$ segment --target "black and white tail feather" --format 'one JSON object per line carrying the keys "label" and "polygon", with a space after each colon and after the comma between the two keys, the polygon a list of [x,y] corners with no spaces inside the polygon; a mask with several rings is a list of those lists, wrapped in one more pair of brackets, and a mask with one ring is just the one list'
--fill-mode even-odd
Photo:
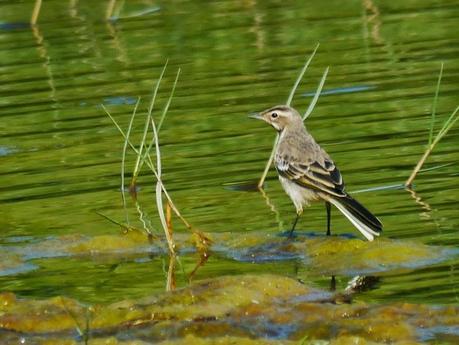
{"label": "black and white tail feather", "polygon": [[379,236],[379,234],[382,230],[382,226],[381,222],[362,205],[357,201],[350,196],[348,194],[346,197],[340,198],[328,198],[328,201],[338,208],[349,220],[369,241],[373,241],[375,236]]}

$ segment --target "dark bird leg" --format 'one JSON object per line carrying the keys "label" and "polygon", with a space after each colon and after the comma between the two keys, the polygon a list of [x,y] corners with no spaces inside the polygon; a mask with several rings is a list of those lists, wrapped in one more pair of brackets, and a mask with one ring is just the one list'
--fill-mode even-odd
{"label": "dark bird leg", "polygon": [[334,275],[331,276],[330,285],[330,291],[336,291],[336,279]]}
{"label": "dark bird leg", "polygon": [[325,203],[327,215],[327,230],[326,235],[329,236],[331,235],[330,225],[331,223],[331,206],[330,202],[326,201]]}
{"label": "dark bird leg", "polygon": [[292,228],[289,233],[289,236],[287,237],[292,238],[293,233],[297,223],[299,219],[300,215],[298,212],[297,215],[293,224]]}

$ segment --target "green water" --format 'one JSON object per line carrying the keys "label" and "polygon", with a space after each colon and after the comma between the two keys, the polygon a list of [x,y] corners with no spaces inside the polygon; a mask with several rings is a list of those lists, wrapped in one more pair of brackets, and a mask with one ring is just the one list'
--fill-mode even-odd
{"label": "green water", "polygon": [[[304,112],[326,66],[331,66],[327,81],[317,107],[307,122],[308,129],[337,162],[350,191],[404,183],[427,144],[433,94],[441,61],[445,66],[438,107],[438,121],[446,118],[458,104],[459,74],[458,1],[332,1],[283,3],[276,1],[130,1],[120,5],[119,20],[106,22],[105,15],[109,1],[44,1],[38,25],[33,30],[27,25],[34,2],[1,1],[0,8],[0,220],[2,251],[13,246],[24,246],[47,238],[75,233],[93,236],[118,232],[119,228],[98,215],[96,211],[123,221],[120,193],[120,163],[123,140],[99,105],[104,104],[125,129],[138,95],[144,100],[139,110],[145,111],[152,88],[166,60],[170,61],[159,95],[159,106],[166,102],[178,67],[182,70],[173,101],[161,134],[164,181],[182,213],[196,227],[210,234],[229,231],[239,234],[260,230],[275,234],[289,227],[294,217],[294,208],[280,187],[275,171],[269,173],[265,189],[278,214],[272,212],[259,192],[236,191],[230,186],[253,183],[261,174],[275,135],[273,130],[247,118],[247,114],[285,101],[299,70],[318,41],[321,45],[292,104]],[[37,298],[64,295],[88,302],[108,302],[145,296],[164,290],[167,258],[142,256],[129,257],[35,258],[29,262],[35,269],[0,275],[0,290]],[[458,125],[440,142],[424,168],[443,167],[421,173],[414,182],[418,200],[405,190],[382,190],[355,195],[384,222],[384,237],[415,240],[427,244],[456,246],[459,240]],[[458,257],[446,261],[420,269],[407,269],[383,273],[375,289],[359,295],[360,299],[379,302],[404,301],[438,304],[458,304]],[[215,255],[195,274],[195,280],[227,274],[268,272],[289,275],[326,288],[330,277],[313,273],[296,259],[263,263],[244,263]],[[159,233],[160,223],[156,216],[153,175],[145,173],[140,179],[139,199]],[[320,203],[307,209],[297,228],[322,234],[325,230],[325,209]],[[349,222],[333,210],[333,232],[356,234]],[[183,271],[190,272],[196,264],[196,255],[181,256]],[[138,120],[133,138],[140,140],[144,120]],[[338,286],[343,288],[351,277],[337,277]],[[178,286],[185,286],[186,278],[178,273]],[[129,156],[128,172],[132,171],[134,156]],[[129,204],[131,219],[135,219],[135,207]],[[176,222],[177,232],[187,231]],[[151,13],[136,15],[149,8]]]}

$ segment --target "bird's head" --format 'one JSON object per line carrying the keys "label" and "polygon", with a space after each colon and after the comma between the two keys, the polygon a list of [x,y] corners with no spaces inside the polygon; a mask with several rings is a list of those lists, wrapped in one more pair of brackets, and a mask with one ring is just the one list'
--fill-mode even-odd
{"label": "bird's head", "polygon": [[296,126],[298,123],[302,125],[302,120],[300,115],[294,108],[284,105],[278,105],[258,113],[249,116],[249,117],[265,121],[273,127],[279,132],[283,131],[286,127],[291,126]]}

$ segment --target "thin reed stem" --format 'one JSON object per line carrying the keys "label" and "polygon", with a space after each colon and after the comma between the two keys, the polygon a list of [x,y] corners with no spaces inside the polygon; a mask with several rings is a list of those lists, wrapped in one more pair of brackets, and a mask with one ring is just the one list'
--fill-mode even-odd
{"label": "thin reed stem", "polygon": [[126,220],[126,222],[129,226],[129,216],[128,216],[126,200],[125,193],[125,161],[128,143],[128,139],[130,135],[138,107],[140,103],[140,96],[137,101],[129,123],[127,132],[123,147],[122,155],[121,170],[121,192],[122,198],[123,208],[125,212]]}
{"label": "thin reed stem", "polygon": [[142,155],[145,145],[150,124],[150,117],[148,114],[145,120],[144,129],[143,133],[139,147],[139,153],[137,156],[130,185],[130,189],[135,189],[136,182],[139,174],[140,172],[140,164]]}
{"label": "thin reed stem", "polygon": [[36,25],[40,13],[42,2],[42,0],[36,0],[35,3],[31,18],[30,23],[32,25]]}
{"label": "thin reed stem", "polygon": [[172,291],[176,289],[176,277],[175,273],[176,269],[176,260],[177,258],[175,254],[171,254],[169,258],[169,264],[167,274],[166,287],[166,291]]}
{"label": "thin reed stem", "polygon": [[452,112],[448,118],[444,123],[442,127],[438,132],[434,139],[433,134],[438,100],[440,85],[442,77],[443,71],[443,64],[442,62],[437,82],[435,94],[433,102],[431,120],[430,128],[429,133],[429,140],[428,145],[424,153],[413,170],[411,174],[405,183],[406,188],[410,188],[415,178],[421,169],[423,165],[439,141],[443,138],[459,119],[458,113],[459,109],[459,106]]}
{"label": "thin reed stem", "polygon": [[423,155],[413,170],[410,176],[405,183],[405,186],[410,187],[418,173],[429,156],[437,144],[447,133],[455,123],[459,120],[459,116],[456,116],[459,110],[458,106],[450,116],[445,125],[447,124],[449,125],[443,127],[439,132],[431,144],[427,148]]}
{"label": "thin reed stem", "polygon": [[114,12],[115,7],[116,3],[116,0],[109,0],[105,14],[105,19],[107,20],[111,19]]}
{"label": "thin reed stem", "polygon": [[162,171],[161,160],[161,154],[159,146],[159,140],[157,131],[155,123],[153,118],[151,116],[151,123],[153,130],[153,132],[155,139],[156,159],[157,175],[158,176],[156,186],[156,199],[157,207],[161,223],[163,227],[171,256],[175,254],[175,244],[173,240],[172,232],[168,228],[163,205],[162,192],[162,184],[160,180]]}

